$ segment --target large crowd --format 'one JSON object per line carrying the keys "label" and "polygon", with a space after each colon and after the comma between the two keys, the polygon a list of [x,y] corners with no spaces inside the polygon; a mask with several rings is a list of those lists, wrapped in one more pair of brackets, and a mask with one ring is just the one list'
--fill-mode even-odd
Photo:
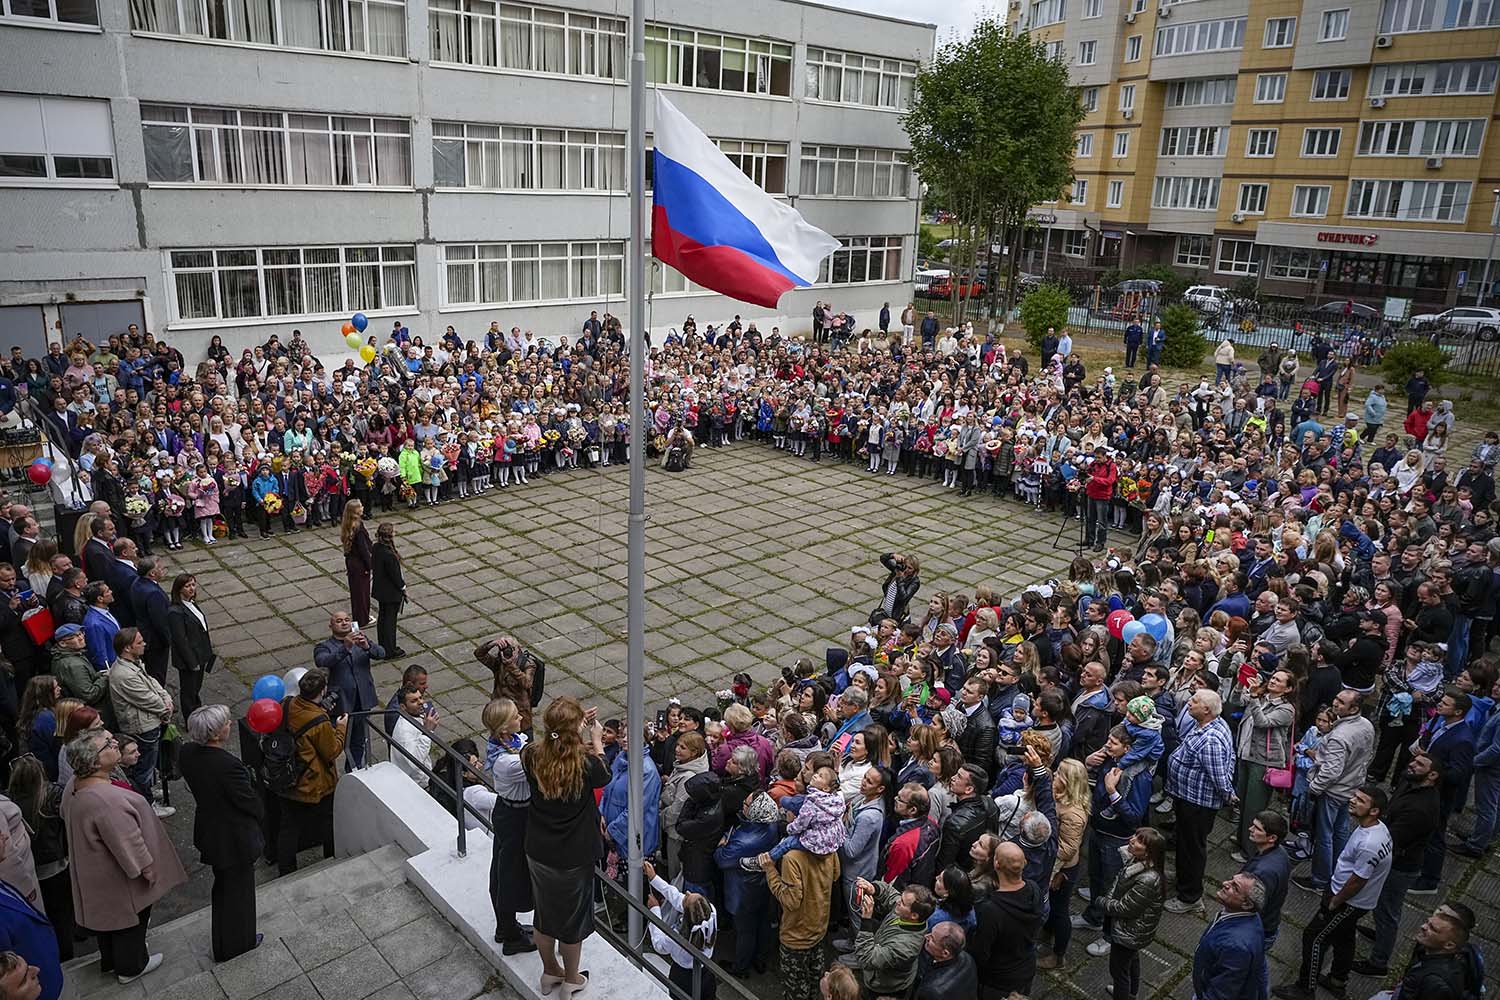
{"label": "large crowd", "polygon": [[[35,398],[49,446],[69,452],[56,492],[84,513],[70,538],[45,538],[25,505],[0,510],[0,647],[15,683],[0,685],[8,780],[0,935],[0,997],[57,996],[76,932],[97,937],[102,967],[129,982],[160,964],[145,946],[151,905],[184,878],[167,837],[160,764],[181,772],[199,803],[194,842],[215,872],[214,958],[224,960],[256,946],[253,865],[262,856],[290,872],[302,847],[333,849],[331,807],[341,770],[368,759],[370,712],[381,713],[395,762],[438,798],[456,787],[493,828],[496,938],[507,953],[542,951],[542,993],[565,998],[588,987],[579,947],[595,921],[594,862],[624,881],[627,748],[645,747],[650,901],[679,934],[652,933],[679,986],[691,991],[700,952],[748,977],[776,962],[785,998],[1023,996],[1067,960],[1075,931],[1109,967],[1113,1000],[1140,997],[1140,958],[1167,913],[1218,913],[1196,946],[1192,991],[1203,1000],[1264,1000],[1287,894],[1316,894],[1297,974],[1274,990],[1284,1000],[1347,995],[1350,974],[1397,978],[1401,1000],[1477,998],[1484,974],[1469,908],[1441,899],[1408,948],[1397,942],[1403,898],[1438,893],[1448,853],[1476,857],[1493,846],[1500,807],[1500,659],[1489,654],[1500,584],[1494,477],[1500,437],[1489,431],[1457,472],[1447,467],[1455,414],[1415,376],[1398,427],[1380,386],[1351,410],[1357,368],[1316,337],[1306,359],[1274,345],[1245,365],[1228,338],[1215,350],[1216,376],[1164,385],[1159,328],[1126,330],[1124,363],[1089,374],[1066,333],[1048,333],[1037,356],[908,308],[861,333],[820,303],[808,337],[732,322],[699,330],[691,317],[648,351],[645,433],[628,424],[626,342],[617,320],[592,314],[575,336],[541,339],[516,327],[466,341],[451,327],[431,345],[401,326],[367,340],[373,360],[319,361],[298,333],[232,355],[217,338],[202,360],[140,331],[10,359],[0,385],[0,411]],[[984,580],[965,593],[923,593],[919,553],[887,553],[869,619],[764,687],[738,674],[712,705],[667,704],[639,735],[563,696],[546,702],[542,663],[509,635],[474,650],[496,679],[481,745],[459,740],[468,768],[434,760],[425,671],[411,664],[387,702],[376,693],[369,661],[400,657],[395,622],[406,588],[390,520],[369,541],[364,514],[452,502],[582,467],[618,464],[640,445],[670,469],[690,469],[693,449],[754,445],[997,499],[955,501],[955,516],[982,517],[1004,501],[1078,519],[1078,554],[1064,575],[1004,596]],[[198,692],[217,659],[190,573],[170,582],[159,549],[338,524],[351,596],[286,699],[277,731],[228,750],[236,721]],[[1231,821],[1238,872],[1215,887],[1204,881],[1216,819]]]}

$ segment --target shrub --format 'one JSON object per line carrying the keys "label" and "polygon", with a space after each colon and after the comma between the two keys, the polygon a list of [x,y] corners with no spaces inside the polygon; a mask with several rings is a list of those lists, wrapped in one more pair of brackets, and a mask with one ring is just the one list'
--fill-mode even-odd
{"label": "shrub", "polygon": [[1426,341],[1415,340],[1396,343],[1385,352],[1380,368],[1388,383],[1398,390],[1402,389],[1415,371],[1421,370],[1434,388],[1441,384],[1444,371],[1450,356],[1440,348]]}
{"label": "shrub", "polygon": [[1161,320],[1165,338],[1160,362],[1165,366],[1179,368],[1195,368],[1201,364],[1210,346],[1199,331],[1199,317],[1195,310],[1185,304],[1175,304],[1167,307],[1162,313]]}
{"label": "shrub", "polygon": [[1029,341],[1033,347],[1039,348],[1048,328],[1052,327],[1061,332],[1068,324],[1071,299],[1067,290],[1061,286],[1050,284],[1043,284],[1030,291],[1021,301],[1019,315]]}

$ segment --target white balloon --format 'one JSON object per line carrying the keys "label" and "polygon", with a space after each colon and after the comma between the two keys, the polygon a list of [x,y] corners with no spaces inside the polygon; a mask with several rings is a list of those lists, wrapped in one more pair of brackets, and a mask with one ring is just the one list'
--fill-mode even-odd
{"label": "white balloon", "polygon": [[286,690],[290,693],[297,690],[300,680],[307,672],[308,668],[302,666],[298,666],[290,669],[284,674],[283,679]]}

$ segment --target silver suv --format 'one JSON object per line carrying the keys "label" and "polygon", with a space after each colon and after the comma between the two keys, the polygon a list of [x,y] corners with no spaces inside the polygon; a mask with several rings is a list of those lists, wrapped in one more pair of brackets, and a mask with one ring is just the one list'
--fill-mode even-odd
{"label": "silver suv", "polygon": [[1412,319],[1413,325],[1420,330],[1442,329],[1464,337],[1472,336],[1482,341],[1495,341],[1500,334],[1500,309],[1474,306],[1451,308],[1440,313],[1416,315]]}

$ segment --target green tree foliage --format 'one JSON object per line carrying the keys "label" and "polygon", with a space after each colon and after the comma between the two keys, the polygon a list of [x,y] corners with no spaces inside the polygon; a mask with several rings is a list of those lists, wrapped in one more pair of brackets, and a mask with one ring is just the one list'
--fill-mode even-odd
{"label": "green tree foliage", "polygon": [[1388,383],[1400,390],[1415,372],[1420,370],[1434,387],[1441,385],[1445,368],[1450,356],[1440,348],[1426,341],[1404,341],[1391,346],[1385,353],[1380,368]]}
{"label": "green tree foliage", "polygon": [[1162,313],[1161,320],[1165,338],[1160,362],[1165,366],[1179,368],[1195,368],[1201,364],[1210,347],[1199,331],[1199,318],[1195,310],[1183,303],[1167,307]]}
{"label": "green tree foliage", "polygon": [[1068,291],[1059,285],[1043,284],[1029,291],[1021,303],[1019,311],[1020,319],[1030,343],[1038,349],[1049,326],[1060,332],[1067,326],[1071,301]]}

